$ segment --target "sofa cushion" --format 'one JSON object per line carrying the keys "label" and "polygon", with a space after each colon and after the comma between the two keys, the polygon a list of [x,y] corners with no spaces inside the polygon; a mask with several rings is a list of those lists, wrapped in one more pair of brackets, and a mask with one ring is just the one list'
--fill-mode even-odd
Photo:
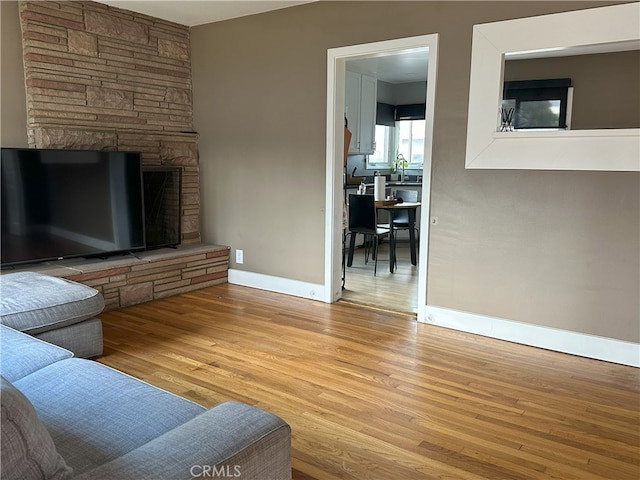
{"label": "sofa cushion", "polygon": [[15,381],[55,362],[73,357],[73,353],[67,350],[12,329],[0,324],[0,374],[11,382]]}
{"label": "sofa cushion", "polygon": [[58,450],[77,475],[121,456],[195,417],[206,410],[200,405],[165,391],[106,366],[91,360],[72,358],[45,367],[14,383],[33,404],[41,420],[51,435]]}
{"label": "sofa cushion", "polygon": [[0,398],[1,422],[0,429],[1,435],[0,442],[2,465],[2,480],[62,480],[72,478],[73,472],[58,453],[51,437],[39,419],[34,408],[25,396],[7,380],[0,376],[1,391]]}
{"label": "sofa cushion", "polygon": [[0,275],[0,323],[32,335],[52,329],[76,323],[92,317],[100,313],[104,307],[104,299],[98,291],[90,287],[64,279],[33,272],[16,272]]}
{"label": "sofa cushion", "polygon": [[40,333],[33,335],[37,338],[64,348],[72,352],[75,357],[86,358],[95,357],[103,354],[103,344],[102,323],[98,318],[94,317],[78,323]]}

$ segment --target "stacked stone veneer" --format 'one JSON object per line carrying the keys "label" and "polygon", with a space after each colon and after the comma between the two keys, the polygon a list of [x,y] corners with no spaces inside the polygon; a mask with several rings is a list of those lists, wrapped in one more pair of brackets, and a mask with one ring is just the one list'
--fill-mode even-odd
{"label": "stacked stone veneer", "polygon": [[171,165],[182,167],[182,244],[200,243],[199,178],[197,136],[193,131],[189,31],[187,27],[93,2],[67,1],[21,1],[20,5],[27,103],[27,129],[29,145],[36,148],[61,148],[136,151],[142,152],[143,166]]}
{"label": "stacked stone veneer", "polygon": [[176,166],[182,169],[181,247],[177,249],[153,250],[129,259],[96,260],[77,263],[29,266],[26,268],[77,281],[95,287],[104,295],[107,310],[181,293],[224,282],[228,280],[229,248],[200,245],[199,178],[197,135],[193,132],[191,71],[188,27],[93,2],[69,1],[21,1],[20,5],[27,104],[27,131],[29,147],[132,151],[141,152],[143,166]]}
{"label": "stacked stone veneer", "polygon": [[229,248],[200,245],[192,245],[180,251],[165,250],[148,252],[135,259],[78,264],[67,268],[55,268],[48,272],[42,268],[41,272],[66,278],[96,288],[104,295],[106,311],[129,306],[218,284],[228,282]]}
{"label": "stacked stone veneer", "polygon": [[102,293],[105,299],[105,310],[110,310],[196,290],[228,281],[229,247],[198,244],[193,244],[172,249],[168,248],[152,250],[133,255],[114,257],[107,259],[70,259],[62,261],[19,266],[0,273],[5,274],[20,271],[34,271],[44,274],[69,279],[95,288]]}

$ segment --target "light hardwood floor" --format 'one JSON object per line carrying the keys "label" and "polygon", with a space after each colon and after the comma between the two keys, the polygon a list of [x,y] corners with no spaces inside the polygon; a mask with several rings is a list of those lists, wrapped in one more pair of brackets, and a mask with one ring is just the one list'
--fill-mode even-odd
{"label": "light hardwood floor", "polygon": [[364,249],[357,249],[354,254],[354,259],[351,267],[346,267],[345,286],[342,292],[343,300],[354,303],[406,313],[417,314],[417,302],[418,266],[413,266],[410,261],[409,245],[407,241],[399,241],[396,248],[397,260],[397,267],[392,274],[389,270],[389,242],[385,240],[379,247],[379,252],[377,273],[374,277],[374,263],[371,257],[367,263],[364,263]]}
{"label": "light hardwood floor", "polygon": [[417,323],[411,315],[390,313],[343,302],[329,304],[227,284],[102,314],[106,352],[97,360],[207,406],[232,399],[259,406],[282,417],[292,428],[292,463],[294,480],[370,479],[379,480],[460,479],[594,479],[637,480],[639,476],[639,412],[640,370],[628,367],[523,346]]}

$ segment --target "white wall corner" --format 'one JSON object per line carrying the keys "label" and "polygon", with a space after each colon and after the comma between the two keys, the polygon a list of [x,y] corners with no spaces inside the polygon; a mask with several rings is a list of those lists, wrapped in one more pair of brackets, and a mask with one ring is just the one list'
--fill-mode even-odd
{"label": "white wall corner", "polygon": [[640,368],[640,344],[621,340],[525,323],[440,307],[427,305],[423,322],[435,325],[498,339],[546,349]]}
{"label": "white wall corner", "polygon": [[228,282],[232,284],[250,287],[294,296],[304,298],[323,301],[325,297],[325,290],[324,285],[305,282],[251,272],[234,269],[228,269]]}

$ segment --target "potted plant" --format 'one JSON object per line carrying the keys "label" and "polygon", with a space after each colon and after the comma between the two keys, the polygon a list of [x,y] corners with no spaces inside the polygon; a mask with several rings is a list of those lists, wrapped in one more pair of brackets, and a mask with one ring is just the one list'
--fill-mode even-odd
{"label": "potted plant", "polygon": [[402,181],[404,181],[404,170],[409,166],[409,162],[406,160],[402,153],[398,153],[396,157],[393,162],[392,168],[392,172],[395,173],[397,172],[399,168],[402,168],[402,171],[400,179]]}

